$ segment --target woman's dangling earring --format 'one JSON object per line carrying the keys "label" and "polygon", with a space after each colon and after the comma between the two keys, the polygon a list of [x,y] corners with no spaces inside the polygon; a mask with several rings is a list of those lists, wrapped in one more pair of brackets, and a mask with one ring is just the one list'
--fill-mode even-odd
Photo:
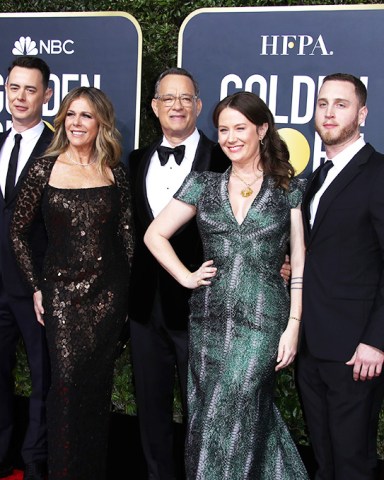
{"label": "woman's dangling earring", "polygon": [[260,136],[259,138],[261,146],[262,145],[264,145],[263,140],[263,136]]}

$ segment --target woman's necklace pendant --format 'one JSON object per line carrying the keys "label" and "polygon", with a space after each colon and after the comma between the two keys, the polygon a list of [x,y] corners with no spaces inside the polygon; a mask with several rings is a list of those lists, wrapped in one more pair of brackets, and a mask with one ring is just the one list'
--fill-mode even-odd
{"label": "woman's necklace pendant", "polygon": [[246,198],[252,195],[253,191],[248,185],[246,189],[245,187],[241,192],[242,197]]}
{"label": "woman's necklace pendant", "polygon": [[254,193],[253,189],[251,187],[256,181],[263,177],[264,173],[262,171],[259,175],[255,175],[255,178],[252,183],[249,183],[245,182],[232,168],[232,175],[238,177],[240,181],[246,185],[246,188],[242,189],[240,193],[243,198],[246,198],[250,196]]}

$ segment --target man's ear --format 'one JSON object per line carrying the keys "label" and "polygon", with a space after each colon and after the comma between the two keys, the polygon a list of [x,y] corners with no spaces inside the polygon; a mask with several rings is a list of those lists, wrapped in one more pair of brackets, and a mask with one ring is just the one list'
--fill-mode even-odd
{"label": "man's ear", "polygon": [[196,116],[198,117],[202,109],[202,101],[199,97],[196,101]]}
{"label": "man's ear", "polygon": [[158,119],[159,114],[158,116],[158,106],[157,99],[153,98],[151,102],[152,109]]}
{"label": "man's ear", "polygon": [[359,125],[362,125],[365,121],[368,114],[368,110],[367,106],[364,106],[359,109],[358,120]]}
{"label": "man's ear", "polygon": [[44,97],[44,102],[42,103],[47,104],[50,99],[53,93],[53,92],[52,88],[48,87],[45,92]]}

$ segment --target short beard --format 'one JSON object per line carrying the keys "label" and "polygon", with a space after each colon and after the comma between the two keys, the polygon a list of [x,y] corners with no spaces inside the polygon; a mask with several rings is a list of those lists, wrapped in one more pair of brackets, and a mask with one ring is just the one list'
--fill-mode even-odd
{"label": "short beard", "polygon": [[358,118],[347,126],[343,128],[337,136],[333,136],[333,131],[321,131],[321,128],[316,124],[316,131],[320,136],[324,144],[328,146],[332,146],[346,143],[350,139],[354,137],[359,128]]}

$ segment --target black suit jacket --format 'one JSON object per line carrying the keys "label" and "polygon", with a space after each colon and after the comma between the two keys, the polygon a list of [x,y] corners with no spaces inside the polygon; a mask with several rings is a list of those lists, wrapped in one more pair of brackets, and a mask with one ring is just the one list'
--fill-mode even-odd
{"label": "black suit jacket", "polygon": [[[11,219],[20,187],[25,177],[35,158],[43,154],[52,139],[53,133],[46,125],[36,145],[17,182],[16,186],[10,199],[6,203],[2,193],[0,193],[0,265],[0,272],[4,289],[10,294],[16,296],[31,296],[32,292],[30,287],[25,280],[17,264],[11,245],[9,235],[9,230]],[[30,231],[31,246],[34,260],[40,270],[46,248],[47,242],[47,238],[45,229],[41,215],[35,221]],[[0,150],[4,142],[10,131],[0,133]]]}
{"label": "black suit jacket", "polygon": [[[189,307],[188,303],[191,291],[183,287],[159,265],[157,261],[148,250],[143,241],[144,233],[153,219],[153,215],[146,194],[146,176],[151,158],[157,148],[161,143],[162,137],[148,147],[136,150],[129,155],[128,168],[131,181],[133,196],[133,205],[136,239],[132,268],[129,306],[131,319],[143,323],[148,322],[150,317],[156,292],[159,291],[162,307],[168,328],[181,330],[186,329],[189,312]],[[195,218],[179,230],[171,239],[172,246],[183,263],[191,270],[196,270],[203,261],[203,253]],[[199,131],[200,139],[192,167],[193,171],[204,171],[208,170],[220,172],[225,171],[230,163],[219,146],[207,138],[203,133]]]}
{"label": "black suit jacket", "polygon": [[309,226],[308,211],[312,180],[317,174],[316,170],[308,182],[302,205],[305,240],[307,252],[304,273],[303,306],[303,331],[309,351],[316,357],[321,359],[344,362],[349,360],[360,342],[379,348],[384,350],[384,155],[377,153],[371,145],[366,144],[353,158],[328,187],[321,198],[312,231]]}

